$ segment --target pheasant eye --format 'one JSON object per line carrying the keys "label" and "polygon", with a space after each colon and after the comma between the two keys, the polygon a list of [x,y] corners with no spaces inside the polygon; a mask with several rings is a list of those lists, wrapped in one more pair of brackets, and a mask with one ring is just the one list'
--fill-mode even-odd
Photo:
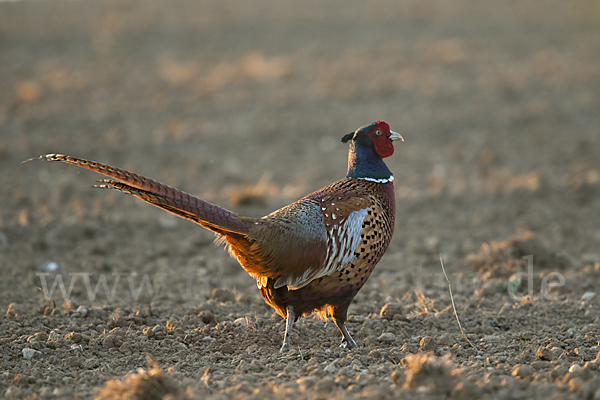
{"label": "pheasant eye", "polygon": [[377,136],[381,136],[382,135],[382,131],[379,129],[378,128],[375,132],[376,137]]}

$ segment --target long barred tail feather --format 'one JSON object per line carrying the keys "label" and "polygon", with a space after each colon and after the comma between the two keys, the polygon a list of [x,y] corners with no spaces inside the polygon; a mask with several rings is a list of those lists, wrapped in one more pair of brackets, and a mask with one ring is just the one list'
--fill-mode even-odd
{"label": "long barred tail feather", "polygon": [[[251,223],[246,219],[232,212],[179,190],[140,175],[104,164],[59,154],[46,154],[38,158],[45,161],[58,161],[79,166],[107,176],[114,179],[106,179],[97,181],[104,184],[91,186],[91,187],[114,189],[133,195],[147,202],[184,218],[189,219],[207,228],[220,233],[227,231],[242,234],[247,234]],[[24,162],[34,160],[30,159]]]}

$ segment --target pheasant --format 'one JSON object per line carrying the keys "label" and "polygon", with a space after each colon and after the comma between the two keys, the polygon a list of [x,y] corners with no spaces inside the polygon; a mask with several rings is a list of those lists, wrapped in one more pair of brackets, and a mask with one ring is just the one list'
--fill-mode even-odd
{"label": "pheasant", "polygon": [[344,136],[341,141],[350,144],[347,176],[342,179],[262,218],[250,218],[242,216],[181,191],[137,174],[96,162],[58,154],[43,155],[38,159],[69,163],[97,172],[111,178],[99,180],[93,187],[114,189],[130,194],[179,216],[193,221],[217,234],[216,243],[225,245],[229,252],[256,281],[262,297],[281,316],[286,319],[285,335],[281,351],[289,349],[293,324],[301,317],[316,312],[325,318],[330,315],[343,336],[341,346],[349,348],[358,347],[345,326],[348,308],[352,300],[365,283],[388,247],[394,230],[395,212],[394,177],[382,159],[392,155],[394,151],[393,140],[403,140],[401,135],[392,131],[385,121],[377,121]]}

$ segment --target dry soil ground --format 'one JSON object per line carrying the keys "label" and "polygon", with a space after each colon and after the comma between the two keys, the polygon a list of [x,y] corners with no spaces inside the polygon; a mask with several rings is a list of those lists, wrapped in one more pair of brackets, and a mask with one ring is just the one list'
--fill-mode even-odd
{"label": "dry soil ground", "polygon": [[[533,0],[485,2],[464,0],[358,1],[106,1],[0,2],[0,310],[0,395],[6,398],[161,398],[326,398],[599,399],[600,270],[600,2]],[[128,168],[247,215],[261,216],[344,176],[347,149],[338,138],[360,126],[383,118],[406,137],[388,163],[396,175],[397,215],[395,236],[385,256],[351,307],[349,327],[361,348],[352,352],[340,348],[337,328],[310,316],[298,322],[289,354],[278,354],[285,324],[261,300],[254,281],[199,227],[121,194],[90,189],[97,175],[65,165],[20,161],[40,154],[60,152]],[[471,346],[459,332],[438,258],[442,251],[458,311]]]}

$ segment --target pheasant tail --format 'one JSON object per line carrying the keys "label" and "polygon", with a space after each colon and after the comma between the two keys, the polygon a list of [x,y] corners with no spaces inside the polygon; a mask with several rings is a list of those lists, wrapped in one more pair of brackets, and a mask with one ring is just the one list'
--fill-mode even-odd
{"label": "pheasant tail", "polygon": [[251,223],[250,218],[242,217],[235,213],[179,190],[159,182],[131,172],[100,163],[59,154],[47,154],[38,158],[47,161],[58,161],[79,166],[104,175],[111,178],[97,181],[103,183],[92,187],[114,189],[130,194],[156,206],[179,216],[193,221],[208,229],[221,234],[225,234],[229,232],[241,234],[247,234]]}

